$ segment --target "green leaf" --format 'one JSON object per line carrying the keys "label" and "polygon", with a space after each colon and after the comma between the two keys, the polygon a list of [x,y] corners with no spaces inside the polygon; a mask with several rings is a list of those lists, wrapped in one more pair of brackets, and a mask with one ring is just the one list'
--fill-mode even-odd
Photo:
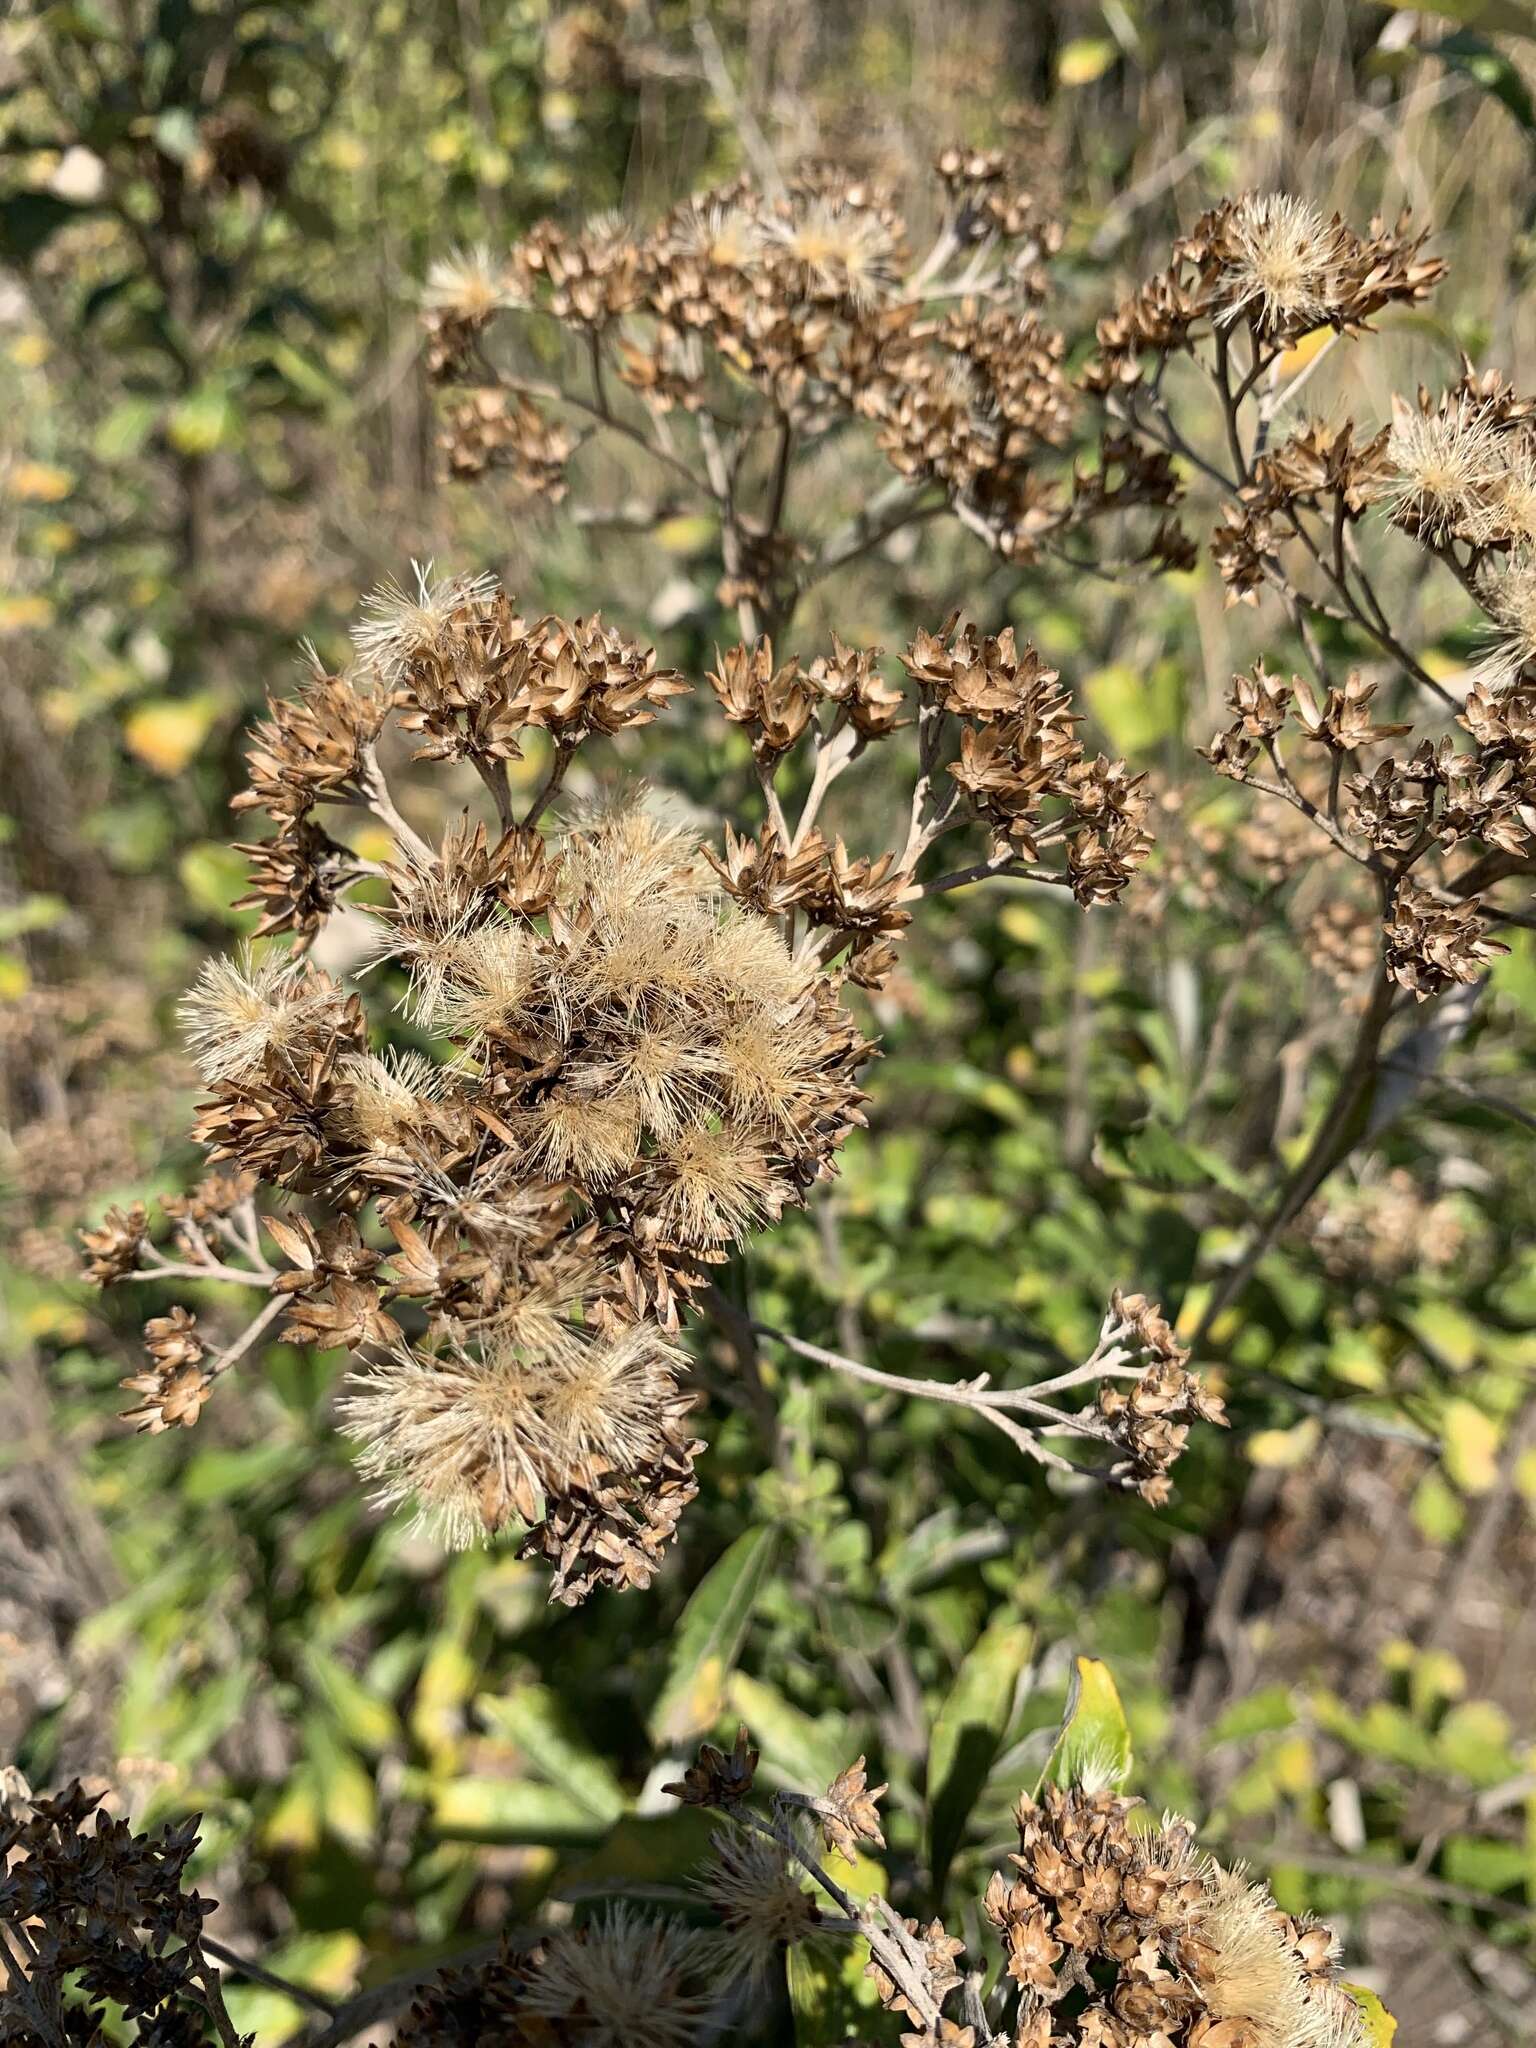
{"label": "green leaf", "polygon": [[1501,102],[1522,126],[1529,131],[1536,129],[1536,108],[1519,70],[1509,57],[1470,31],[1461,30],[1431,48],[1426,54],[1437,56],[1450,67],[1463,73]]}
{"label": "green leaf", "polygon": [[337,1739],[333,1726],[318,1714],[306,1715],[303,1724],[303,1752],[313,1765],[319,1790],[321,1812],[327,1831],[361,1853],[369,1848],[376,1832],[377,1814],[373,1780],[350,1748]]}
{"label": "green leaf", "polygon": [[1449,1882],[1496,1896],[1525,1883],[1531,1871],[1530,1854],[1523,1844],[1496,1838],[1456,1833],[1447,1839],[1442,1854],[1442,1866]]}
{"label": "green leaf", "polygon": [[179,453],[205,456],[233,438],[239,416],[230,393],[223,385],[213,384],[196,389],[176,405],[167,421],[167,436]]}
{"label": "green leaf", "polygon": [[692,1594],[680,1619],[671,1648],[666,1676],[649,1720],[652,1734],[659,1747],[675,1747],[695,1739],[713,1726],[724,1707],[725,1683],[736,1661],[777,1544],[777,1525],[768,1524],[745,1531],[714,1565]]}
{"label": "green leaf", "polygon": [[187,895],[196,908],[226,924],[236,926],[252,921],[232,907],[236,899],[247,891],[250,879],[246,858],[232,847],[208,840],[186,847],[178,860],[178,874]]}
{"label": "green leaf", "polygon": [[1158,662],[1150,670],[1124,663],[1112,663],[1088,676],[1081,687],[1095,718],[1115,751],[1130,756],[1150,750],[1177,730],[1181,712],[1179,673],[1174,663]]}
{"label": "green leaf", "polygon": [[1274,1685],[1253,1694],[1228,1709],[1206,1733],[1205,1740],[1210,1745],[1243,1739],[1288,1728],[1297,1720],[1297,1709],[1291,1689],[1282,1685]]}
{"label": "green leaf", "polygon": [[529,1780],[455,1776],[431,1787],[433,1818],[438,1832],[447,1837],[477,1841],[533,1844],[554,1847],[597,1842],[606,1830],[584,1802],[570,1790]]}
{"label": "green leaf", "polygon": [[1397,2030],[1397,2021],[1387,2010],[1375,1993],[1362,1986],[1345,1982],[1342,1987],[1355,2002],[1363,2019],[1369,2048],[1390,2048]]}
{"label": "green leaf", "polygon": [[478,1715],[493,1733],[507,1741],[542,1777],[569,1794],[594,1820],[611,1826],[628,1808],[628,1797],[607,1763],[591,1747],[557,1695],[541,1685],[521,1685],[504,1698],[481,1697],[477,1702]]}
{"label": "green leaf", "polygon": [[329,1653],[312,1644],[304,1652],[306,1670],[316,1693],[321,1697],[345,1737],[360,1750],[375,1755],[387,1748],[398,1736],[398,1722],[391,1707],[368,1688],[347,1667]]}
{"label": "green leaf", "polygon": [[1435,15],[1482,31],[1536,37],[1536,11],[1522,0],[1434,0],[1434,4],[1419,7],[1416,11]]}
{"label": "green leaf", "polygon": [[181,1498],[190,1505],[204,1505],[242,1495],[276,1477],[294,1465],[294,1452],[288,1444],[268,1441],[241,1449],[209,1449],[196,1453],[187,1465],[179,1486]]}
{"label": "green leaf", "polygon": [[1011,1719],[1019,1684],[1034,1643],[1031,1628],[1009,1617],[1000,1617],[990,1625],[963,1661],[933,1727],[928,1762],[930,1856],[935,1888],[941,1889],[951,1861],[964,1836],[966,1824],[991,1771]]}
{"label": "green leaf", "polygon": [[153,398],[129,397],[116,404],[101,422],[95,433],[93,447],[98,458],[105,463],[127,461],[140,453],[155,429],[162,411],[161,403]]}
{"label": "green leaf", "polygon": [[1064,1713],[1061,1733],[1042,1772],[1040,1783],[1117,1790],[1128,1781],[1132,1760],[1131,1737],[1114,1679],[1106,1663],[1080,1655],[1076,1660],[1073,1684]]}

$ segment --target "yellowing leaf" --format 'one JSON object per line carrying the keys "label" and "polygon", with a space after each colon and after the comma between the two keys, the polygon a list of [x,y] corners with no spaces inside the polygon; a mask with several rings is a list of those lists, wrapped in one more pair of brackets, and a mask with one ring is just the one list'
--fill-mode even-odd
{"label": "yellowing leaf", "polygon": [[124,739],[131,753],[154,772],[168,779],[183,772],[199,751],[214,722],[217,706],[208,698],[152,699],[135,709],[124,724]]}
{"label": "yellowing leaf", "polygon": [[1354,2001],[1360,2011],[1369,2048],[1390,2048],[1397,2030],[1397,2021],[1386,2009],[1377,1995],[1360,1985],[1345,1983],[1342,1987]]}
{"label": "yellowing leaf", "polygon": [[1257,1466],[1273,1469],[1287,1470],[1298,1468],[1312,1456],[1321,1437],[1321,1426],[1316,1417],[1308,1417],[1289,1429],[1271,1429],[1257,1432],[1248,1440],[1247,1451],[1250,1461]]}
{"label": "yellowing leaf", "polygon": [[1063,46],[1058,56],[1057,71],[1058,82],[1065,87],[1079,87],[1093,82],[1104,75],[1116,61],[1119,53],[1116,43],[1108,38],[1074,38]]}
{"label": "yellowing leaf", "polygon": [[1115,1682],[1105,1662],[1079,1655],[1060,1734],[1039,1782],[1096,1790],[1120,1788],[1128,1779],[1132,1758],[1131,1737]]}
{"label": "yellowing leaf", "polygon": [[1324,325],[1302,336],[1281,356],[1279,368],[1281,377],[1288,380],[1316,359],[1335,337],[1335,330]]}
{"label": "yellowing leaf", "polygon": [[43,629],[52,624],[56,610],[48,598],[39,594],[28,595],[0,596],[0,634]]}
{"label": "yellowing leaf", "polygon": [[74,479],[69,471],[48,463],[33,461],[20,464],[12,471],[9,480],[9,493],[12,498],[25,502],[56,503],[67,497],[74,487]]}
{"label": "yellowing leaf", "polygon": [[1022,903],[1007,903],[998,916],[998,926],[1008,938],[1019,944],[1032,945],[1040,942],[1044,929],[1041,918],[1035,910]]}
{"label": "yellowing leaf", "polygon": [[12,362],[22,368],[37,368],[48,360],[52,352],[52,344],[44,334],[34,332],[21,336],[12,344],[9,352]]}
{"label": "yellowing leaf", "polygon": [[1491,1491],[1498,1477],[1498,1430],[1493,1420],[1471,1402],[1463,1399],[1454,1399],[1447,1406],[1442,1422],[1443,1463],[1451,1481],[1465,1494],[1479,1495]]}

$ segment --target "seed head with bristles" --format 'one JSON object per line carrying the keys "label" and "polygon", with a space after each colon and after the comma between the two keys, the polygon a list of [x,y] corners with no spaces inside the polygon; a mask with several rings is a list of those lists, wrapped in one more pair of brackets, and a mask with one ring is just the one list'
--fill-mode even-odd
{"label": "seed head with bristles", "polygon": [[649,1917],[627,1903],[620,1902],[585,1927],[561,1931],[551,1939],[524,1998],[529,2013],[572,2025],[583,2048],[694,2048],[727,1980],[726,1953],[718,1934],[675,1921]]}

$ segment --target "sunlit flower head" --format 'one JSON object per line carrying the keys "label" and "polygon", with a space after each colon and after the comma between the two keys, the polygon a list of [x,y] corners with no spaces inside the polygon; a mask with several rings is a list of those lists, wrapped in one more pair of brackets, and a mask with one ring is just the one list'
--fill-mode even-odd
{"label": "sunlit flower head", "polygon": [[1246,314],[1265,330],[1295,333],[1325,321],[1334,303],[1342,251],[1342,228],[1308,202],[1287,194],[1247,194],[1236,203],[1227,226],[1230,250],[1223,278],[1224,322]]}
{"label": "sunlit flower head", "polygon": [[422,292],[422,304],[430,311],[441,313],[470,325],[480,325],[498,311],[516,302],[517,296],[504,266],[497,263],[484,243],[454,250],[431,264]]}
{"label": "sunlit flower head", "polygon": [[1504,440],[1495,429],[1486,408],[1464,397],[1427,413],[1397,399],[1386,454],[1391,477],[1382,494],[1393,522],[1435,544],[1475,536],[1486,520],[1489,502],[1507,468]]}
{"label": "sunlit flower head", "polygon": [[689,2048],[700,2040],[727,1978],[723,1943],[714,1932],[646,1915],[627,1903],[619,1903],[582,1928],[563,1930],[552,1938],[523,1998],[528,2012],[570,2025],[583,2048]]}
{"label": "sunlit flower head", "polygon": [[178,1006],[178,1018],[190,1050],[205,1081],[228,1081],[256,1073],[268,1053],[292,1053],[313,1039],[335,1013],[338,993],[334,983],[281,949],[260,954],[248,949],[234,957],[211,959]]}

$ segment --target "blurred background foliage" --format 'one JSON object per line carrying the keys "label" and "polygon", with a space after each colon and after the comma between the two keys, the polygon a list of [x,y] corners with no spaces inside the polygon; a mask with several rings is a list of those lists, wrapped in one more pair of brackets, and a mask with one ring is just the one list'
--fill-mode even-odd
{"label": "blurred background foliage", "polygon": [[[113,1200],[182,1179],[191,1088],[169,1011],[200,957],[243,925],[227,817],[246,724],[305,636],[337,655],[360,592],[413,556],[497,570],[536,608],[609,612],[687,669],[735,629],[717,607],[718,532],[683,517],[641,534],[441,482],[414,303],[428,263],[453,247],[616,206],[643,215],[740,165],[747,134],[782,157],[835,156],[903,181],[947,138],[1023,145],[1063,207],[1067,289],[1099,303],[1217,194],[1284,185],[1362,220],[1411,204],[1453,266],[1432,312],[1388,321],[1396,388],[1456,374],[1460,350],[1531,379],[1536,16],[1512,0],[1411,12],[1331,0],[1072,0],[1028,9],[999,0],[313,0],[311,5],[84,0],[13,11],[0,26],[0,1343],[0,1754],[42,1785],[79,1771],[111,1783],[139,1819],[201,1808],[217,1933],[335,1999],[520,1922],[546,1897],[675,1886],[699,1843],[658,1789],[696,1738],[749,1722],[772,1780],[820,1785],[862,1749],[891,1786],[887,1881],[908,1911],[977,1897],[1020,1787],[1037,1774],[1079,1650],[1113,1661],[1137,1741],[1140,1788],[1270,1875],[1280,1902],[1336,1917],[1413,2042],[1526,2040],[1536,1992],[1536,1259],[1529,1140],[1536,956],[1526,932],[1492,977],[1456,1093],[1433,1086],[1359,1148],[1207,1336],[1235,1428],[1197,1433],[1166,1512],[1058,1486],[970,1419],[846,1387],[766,1352],[748,1388],[698,1339],[711,1442],[704,1493],[656,1590],[562,1612],[507,1551],[448,1558],[367,1509],[325,1415],[343,1360],[276,1346],[190,1435],[136,1441],[110,1419],[136,1334],[74,1280],[68,1233]],[[1073,682],[1104,741],[1159,778],[1165,851],[1122,908],[1083,917],[1024,887],[938,903],[874,1017],[884,1042],[873,1119],[828,1198],[763,1241],[738,1283],[766,1321],[905,1371],[946,1375],[1087,1354],[1109,1286],[1140,1287],[1197,1325],[1196,1264],[1234,1239],[1320,1108],[1347,1002],[1308,935],[1335,876],[1279,888],[1237,793],[1196,762],[1232,667],[1288,648],[1275,618],[1227,614],[1211,567],[1135,590],[999,565],[963,535],[874,555],[807,601],[794,635],[808,658],[830,630],[896,647],[958,603],[987,627],[1012,619]],[[707,807],[742,762],[696,703],[673,709],[622,765]],[[855,1994],[799,1979],[772,2023],[807,2044],[860,2031]],[[1440,595],[1408,589],[1420,640],[1449,671],[1466,656],[1466,616]],[[244,1987],[237,2017],[277,2042],[305,2017],[275,1991]],[[1376,421],[1381,382],[1348,394]]]}

